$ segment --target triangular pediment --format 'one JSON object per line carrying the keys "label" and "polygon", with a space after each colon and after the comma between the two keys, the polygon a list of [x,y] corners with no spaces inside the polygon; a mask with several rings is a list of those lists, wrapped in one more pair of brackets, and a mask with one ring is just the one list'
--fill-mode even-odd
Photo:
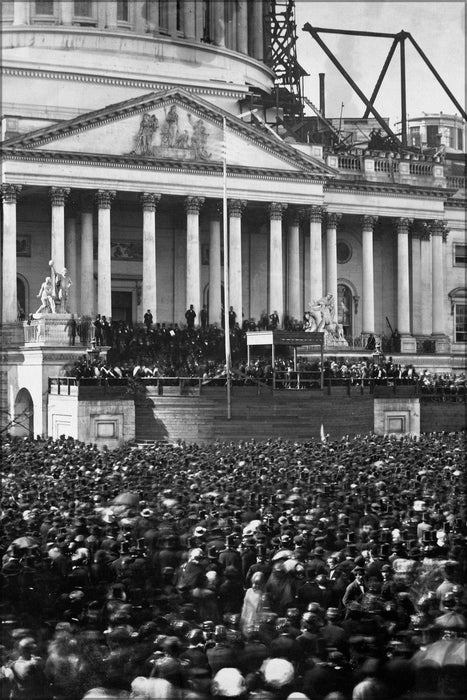
{"label": "triangular pediment", "polygon": [[68,155],[92,160],[143,161],[147,164],[163,161],[217,167],[222,163],[224,144],[224,123],[227,136],[225,140],[228,167],[233,168],[277,171],[294,176],[330,177],[336,172],[319,160],[303,155],[291,146],[263,129],[248,124],[202,99],[180,89],[175,89],[146,95],[110,106],[6,141],[3,145],[4,151],[27,150],[30,154],[63,156]]}

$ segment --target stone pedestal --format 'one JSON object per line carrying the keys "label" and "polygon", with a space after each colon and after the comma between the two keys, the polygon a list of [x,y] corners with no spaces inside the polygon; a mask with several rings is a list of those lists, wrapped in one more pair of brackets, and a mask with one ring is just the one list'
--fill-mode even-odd
{"label": "stone pedestal", "polygon": [[449,354],[451,349],[450,346],[450,339],[446,336],[431,336],[435,343],[435,353],[438,355]]}
{"label": "stone pedestal", "polygon": [[[58,313],[54,314],[34,314],[31,322],[23,322],[24,332],[24,342],[26,345],[33,344],[41,345],[66,346],[69,344],[68,323],[71,318],[71,313]],[[75,344],[80,344],[79,337],[77,334]]]}
{"label": "stone pedestal", "polygon": [[417,343],[415,338],[411,336],[405,335],[400,335],[400,353],[415,354],[417,351]]}
{"label": "stone pedestal", "polygon": [[420,400],[417,398],[400,397],[396,398],[383,397],[385,398],[375,398],[374,403],[374,433],[377,435],[391,435],[400,436],[407,435],[420,436]]}

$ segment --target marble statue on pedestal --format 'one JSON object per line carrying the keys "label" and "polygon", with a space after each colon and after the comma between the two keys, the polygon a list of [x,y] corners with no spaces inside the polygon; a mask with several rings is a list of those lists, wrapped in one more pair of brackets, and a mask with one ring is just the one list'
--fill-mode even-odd
{"label": "marble statue on pedestal", "polygon": [[306,314],[307,318],[307,326],[304,331],[315,332],[324,332],[325,345],[330,346],[340,345],[341,346],[347,346],[348,344],[344,336],[342,325],[336,322],[336,312],[333,294],[327,294],[327,295],[311,303],[309,312]]}

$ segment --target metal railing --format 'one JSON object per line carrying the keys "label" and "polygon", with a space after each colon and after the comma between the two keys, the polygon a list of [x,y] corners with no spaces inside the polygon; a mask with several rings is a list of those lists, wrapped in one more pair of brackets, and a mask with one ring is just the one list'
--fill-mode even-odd
{"label": "metal railing", "polygon": [[[262,390],[273,391],[323,391],[329,395],[338,395],[357,396],[361,395],[415,397],[428,401],[467,402],[467,388],[466,384],[452,385],[430,386],[420,381],[388,378],[381,379],[350,377],[324,377],[322,386],[319,371],[292,371],[274,370],[268,376],[259,378],[234,370],[231,376],[231,385],[235,387],[256,387],[258,396]],[[226,376],[218,376],[206,379],[199,377],[152,377],[136,378],[130,377],[114,378],[94,377],[88,378],[62,377],[49,378],[48,387],[49,395],[78,396],[81,390],[92,389],[107,392],[125,389],[128,395],[136,395],[140,391],[144,394],[148,388],[155,389],[158,395],[185,395],[194,392],[197,396],[209,391],[208,387],[226,387]]]}

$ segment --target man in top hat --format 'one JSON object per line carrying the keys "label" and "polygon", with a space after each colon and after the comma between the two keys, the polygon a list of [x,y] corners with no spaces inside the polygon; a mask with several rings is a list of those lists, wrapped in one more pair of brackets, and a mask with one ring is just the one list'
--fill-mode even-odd
{"label": "man in top hat", "polygon": [[349,607],[350,603],[355,602],[361,602],[367,590],[367,588],[364,577],[365,571],[362,566],[357,566],[351,571],[355,578],[346,588],[342,601],[345,608]]}

